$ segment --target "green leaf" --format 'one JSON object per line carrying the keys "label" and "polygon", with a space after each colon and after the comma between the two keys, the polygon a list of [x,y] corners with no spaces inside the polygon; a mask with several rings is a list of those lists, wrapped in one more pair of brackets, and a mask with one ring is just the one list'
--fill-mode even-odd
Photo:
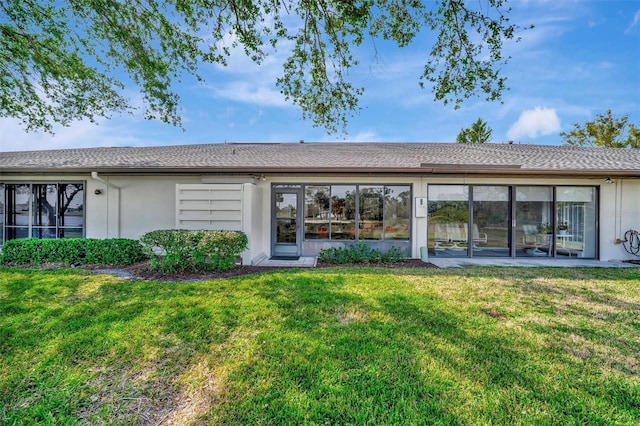
{"label": "green leaf", "polygon": [[[571,131],[565,132],[561,132],[560,135],[564,140],[566,145],[596,147],[621,148],[640,148],[640,130],[632,124],[628,123],[629,115],[627,114],[620,117],[614,117],[610,109],[604,114],[598,114],[593,121],[586,121],[583,126],[575,122]],[[625,130],[627,131],[626,137]]]}
{"label": "green leaf", "polygon": [[180,98],[173,88],[185,75],[203,81],[200,71],[204,64],[226,65],[233,48],[240,47],[246,56],[259,65],[272,49],[285,48],[291,52],[275,82],[287,100],[300,107],[303,117],[332,133],[345,132],[349,118],[358,111],[364,88],[350,76],[350,70],[359,65],[356,48],[367,38],[393,40],[400,48],[409,45],[424,30],[437,35],[419,81],[421,87],[431,86],[436,100],[458,107],[464,99],[480,93],[488,100],[499,100],[507,85],[498,70],[506,60],[502,55],[503,41],[513,39],[518,28],[509,22],[505,0],[482,0],[476,3],[457,0],[435,0],[435,5],[415,0],[363,0],[356,2],[337,0],[166,0],[128,1],[104,0],[30,1],[13,0],[0,2],[0,117],[13,117],[22,121],[26,130],[43,130],[51,132],[55,123],[66,125],[85,119],[93,121],[113,113],[132,112],[134,107],[125,95],[125,89],[134,84],[142,94],[144,117],[181,127]]}

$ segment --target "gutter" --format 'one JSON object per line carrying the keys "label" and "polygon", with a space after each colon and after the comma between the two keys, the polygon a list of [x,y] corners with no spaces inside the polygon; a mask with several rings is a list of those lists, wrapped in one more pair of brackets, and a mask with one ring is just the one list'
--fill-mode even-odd
{"label": "gutter", "polygon": [[92,171],[91,174],[92,179],[93,179],[105,184],[106,185],[115,189],[120,189],[120,187],[108,181],[107,181],[100,177],[99,176],[98,172],[94,171]]}
{"label": "gutter", "polygon": [[368,175],[400,175],[405,176],[412,175],[417,176],[434,175],[472,175],[504,177],[505,175],[520,176],[589,177],[603,178],[608,176],[612,177],[640,178],[640,170],[610,169],[530,169],[509,166],[477,167],[458,166],[449,168],[428,166],[417,168],[383,167],[322,168],[312,167],[262,167],[240,168],[227,167],[159,168],[148,168],[106,169],[102,171],[115,175],[160,174],[195,174],[248,175],[262,174],[271,175],[351,175],[355,174]]}

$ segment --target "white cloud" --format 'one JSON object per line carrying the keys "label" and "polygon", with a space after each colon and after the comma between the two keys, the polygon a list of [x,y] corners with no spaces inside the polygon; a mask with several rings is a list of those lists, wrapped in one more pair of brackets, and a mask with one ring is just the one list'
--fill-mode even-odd
{"label": "white cloud", "polygon": [[555,109],[540,107],[534,107],[536,108],[523,111],[516,123],[511,126],[507,133],[508,140],[517,140],[523,137],[535,138],[539,136],[551,134],[561,130],[560,121]]}
{"label": "white cloud", "polygon": [[356,142],[376,142],[380,140],[380,139],[376,132],[370,131],[361,131],[363,132],[359,132],[348,138],[349,141]]}
{"label": "white cloud", "polygon": [[256,86],[247,81],[234,81],[220,88],[214,88],[215,95],[229,100],[265,106],[289,106],[284,97],[281,93],[267,86]]}
{"label": "white cloud", "polygon": [[637,28],[640,23],[640,10],[638,10],[635,14],[633,19],[632,21],[625,31],[625,34],[629,34],[636,28]]}
{"label": "white cloud", "polygon": [[212,83],[207,85],[214,97],[239,102],[262,106],[287,106],[291,104],[285,101],[284,97],[276,87],[275,81],[282,73],[282,65],[286,59],[287,43],[283,42],[284,47],[280,50],[267,49],[268,56],[264,58],[261,64],[257,64],[248,57],[240,47],[233,48],[226,66],[217,64],[210,70],[214,70],[211,75],[204,75],[204,80]]}
{"label": "white cloud", "polygon": [[380,142],[381,140],[380,136],[376,132],[368,130],[369,131],[361,131],[352,135],[346,135],[344,139],[332,137],[328,135],[318,141],[322,142],[342,142],[340,143],[349,142],[355,142],[359,143],[368,142]]}
{"label": "white cloud", "polygon": [[124,129],[112,127],[107,120],[97,125],[88,121],[73,122],[70,127],[54,126],[54,135],[41,132],[26,132],[17,119],[3,118],[0,122],[1,133],[0,138],[0,151],[25,151],[87,147],[130,146],[140,145],[140,141]]}
{"label": "white cloud", "polygon": [[[144,105],[142,96],[139,92],[132,90],[127,90],[123,93],[129,100],[133,110],[131,114],[120,113],[113,113],[113,118],[97,117],[95,124],[87,119],[71,122],[68,127],[53,122],[53,134],[40,131],[27,132],[19,119],[11,117],[0,118],[0,152],[66,149],[90,147],[139,146],[148,145],[152,139],[157,145],[162,142],[157,134],[168,134],[167,128],[176,129],[171,131],[178,133],[182,131],[159,121],[150,121],[143,118]],[[162,127],[160,131],[141,130],[139,126],[151,127],[147,123],[155,124]],[[190,121],[185,107],[181,111],[183,124]]]}

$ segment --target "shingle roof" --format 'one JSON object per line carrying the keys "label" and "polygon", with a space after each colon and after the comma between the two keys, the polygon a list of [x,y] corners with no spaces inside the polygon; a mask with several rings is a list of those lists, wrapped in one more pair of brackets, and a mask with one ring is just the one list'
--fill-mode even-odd
{"label": "shingle roof", "polygon": [[257,173],[273,172],[288,173],[334,173],[357,172],[386,173],[484,173],[551,174],[640,176],[640,149],[615,149],[509,144],[394,143],[228,143],[222,144],[180,145],[175,146],[91,148],[42,151],[0,152],[0,173],[33,172],[52,173],[97,172],[158,172]]}

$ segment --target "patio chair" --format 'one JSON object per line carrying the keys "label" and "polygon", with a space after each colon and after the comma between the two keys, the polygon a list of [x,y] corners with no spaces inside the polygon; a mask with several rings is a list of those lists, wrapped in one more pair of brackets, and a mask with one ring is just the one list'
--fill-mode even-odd
{"label": "patio chair", "polygon": [[447,223],[446,227],[450,240],[453,244],[450,248],[454,250],[462,250],[466,247],[462,247],[458,244],[467,244],[468,240],[467,226],[464,226],[467,224],[453,223]]}
{"label": "patio chair", "polygon": [[523,235],[522,237],[523,241],[523,247],[528,250],[531,255],[536,256],[550,256],[550,247],[551,241],[549,234],[539,234],[537,225],[528,225],[522,225]]}
{"label": "patio chair", "polygon": [[473,240],[474,244],[480,244],[478,243],[486,244],[488,240],[487,235],[486,233],[480,233],[477,224],[473,224]]}
{"label": "patio chair", "polygon": [[442,250],[446,248],[440,244],[448,244],[450,241],[445,224],[436,223],[434,226],[434,243],[435,241],[434,249]]}

